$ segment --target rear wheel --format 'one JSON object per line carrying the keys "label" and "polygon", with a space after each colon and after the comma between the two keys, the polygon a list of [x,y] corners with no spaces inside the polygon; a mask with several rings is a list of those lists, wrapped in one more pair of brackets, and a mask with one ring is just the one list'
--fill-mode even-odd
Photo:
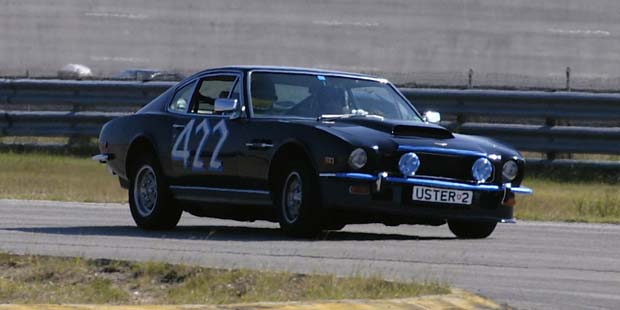
{"label": "rear wheel", "polygon": [[181,216],[182,211],[179,207],[175,205],[157,162],[153,156],[149,154],[145,154],[132,164],[130,174],[129,199],[130,208],[132,216],[137,226],[143,229],[171,229],[176,226]]}
{"label": "rear wheel", "polygon": [[494,230],[498,222],[476,222],[454,221],[449,221],[448,224],[449,228],[453,234],[462,239],[480,239],[488,237]]}
{"label": "rear wheel", "polygon": [[279,178],[275,200],[275,205],[279,218],[280,226],[283,232],[289,235],[297,237],[314,237],[321,231],[320,218],[321,207],[318,192],[318,184],[309,166],[303,162],[299,161],[293,161],[286,164],[282,174]]}

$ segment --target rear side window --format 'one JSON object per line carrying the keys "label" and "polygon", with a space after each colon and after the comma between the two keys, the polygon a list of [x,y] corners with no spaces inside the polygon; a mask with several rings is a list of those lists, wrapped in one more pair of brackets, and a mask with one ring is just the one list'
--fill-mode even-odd
{"label": "rear side window", "polygon": [[186,111],[188,105],[191,100],[192,92],[195,83],[190,83],[179,90],[175,95],[169,107],[169,111],[177,112],[182,113]]}

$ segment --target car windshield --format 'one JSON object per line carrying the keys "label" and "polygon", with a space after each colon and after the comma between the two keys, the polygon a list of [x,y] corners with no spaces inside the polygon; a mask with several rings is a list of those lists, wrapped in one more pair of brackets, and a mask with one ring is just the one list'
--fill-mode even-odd
{"label": "car windshield", "polygon": [[378,81],[358,78],[311,74],[283,73],[262,72],[258,71],[251,74],[251,102],[255,116],[260,117],[286,116],[297,117],[307,117],[321,119],[357,117],[370,117],[395,120],[422,121],[409,102],[402,98],[389,83],[383,83]]}

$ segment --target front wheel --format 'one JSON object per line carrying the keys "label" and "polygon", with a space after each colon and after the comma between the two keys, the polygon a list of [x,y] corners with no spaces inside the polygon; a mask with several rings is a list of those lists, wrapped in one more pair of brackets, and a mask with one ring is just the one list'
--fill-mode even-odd
{"label": "front wheel", "polygon": [[175,205],[165,181],[159,169],[157,162],[152,155],[146,155],[132,165],[129,192],[129,201],[131,214],[137,226],[143,229],[171,229],[176,227],[183,211]]}
{"label": "front wheel", "polygon": [[482,239],[488,237],[494,230],[498,222],[477,222],[455,221],[449,221],[448,224],[450,231],[459,238],[464,239]]}
{"label": "front wheel", "polygon": [[294,161],[287,164],[277,183],[277,190],[275,198],[275,205],[279,218],[280,226],[283,232],[289,235],[297,237],[314,237],[321,231],[320,214],[321,209],[318,191],[318,183],[312,172],[311,168],[306,164],[300,161]]}

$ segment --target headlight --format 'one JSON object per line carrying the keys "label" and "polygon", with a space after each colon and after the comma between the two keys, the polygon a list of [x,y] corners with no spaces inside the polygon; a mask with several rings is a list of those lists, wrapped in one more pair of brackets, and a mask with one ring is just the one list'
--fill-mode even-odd
{"label": "headlight", "polygon": [[518,166],[516,162],[512,160],[508,160],[510,161],[505,162],[502,169],[502,175],[505,181],[511,181],[515,179],[517,177],[518,173]]}
{"label": "headlight", "polygon": [[476,161],[472,167],[472,175],[474,179],[480,183],[482,183],[489,179],[491,177],[493,170],[493,166],[490,161],[486,158],[481,158],[477,160]]}
{"label": "headlight", "polygon": [[411,152],[403,154],[400,158],[399,163],[399,169],[403,175],[408,176],[414,176],[420,165],[420,161],[418,155],[412,152]]}
{"label": "headlight", "polygon": [[367,161],[367,155],[365,150],[361,148],[357,148],[351,152],[348,162],[351,167],[355,169],[360,169],[364,167],[366,165]]}

